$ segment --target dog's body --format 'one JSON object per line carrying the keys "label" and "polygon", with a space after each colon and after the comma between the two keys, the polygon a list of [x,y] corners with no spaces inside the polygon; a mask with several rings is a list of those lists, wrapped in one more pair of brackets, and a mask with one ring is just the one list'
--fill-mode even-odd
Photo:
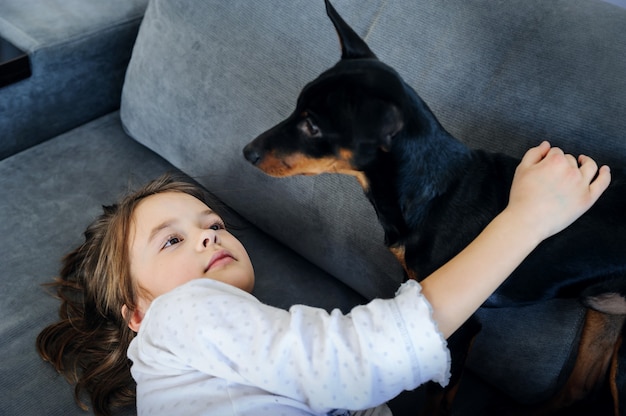
{"label": "dog's body", "polygon": [[[505,155],[470,149],[447,133],[415,91],[391,68],[380,62],[367,46],[338,15],[327,1],[327,9],[340,37],[343,52],[341,61],[306,86],[299,97],[296,109],[290,117],[254,140],[243,150],[247,160],[274,177],[332,172],[355,175],[376,210],[385,233],[386,243],[404,266],[409,276],[421,279],[440,267],[471,242],[494,217],[505,208],[518,160]],[[626,174],[612,166],[613,179],[609,188],[592,209],[566,230],[542,243],[486,302],[486,306],[497,307],[527,304],[557,297],[580,297],[587,306],[603,313],[602,324],[590,324],[595,332],[589,343],[598,336],[606,337],[607,346],[600,357],[584,357],[574,370],[588,375],[590,367],[601,365],[596,382],[601,382],[612,359],[611,382],[616,403],[620,394],[622,410],[626,403],[623,380],[626,376],[617,356],[626,307]],[[475,330],[473,326],[468,333],[458,332],[463,344],[468,344]],[[590,380],[570,380],[574,390]],[[549,406],[561,406],[576,398],[567,397]],[[590,354],[583,347],[580,354]]]}

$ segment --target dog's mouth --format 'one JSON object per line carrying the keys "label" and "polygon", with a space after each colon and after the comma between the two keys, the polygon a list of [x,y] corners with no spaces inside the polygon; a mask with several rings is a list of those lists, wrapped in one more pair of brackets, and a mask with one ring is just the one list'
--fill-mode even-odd
{"label": "dog's mouth", "polygon": [[284,167],[286,170],[287,171],[291,171],[293,170],[292,166],[288,161],[287,159],[277,159]]}
{"label": "dog's mouth", "polygon": [[274,151],[257,160],[254,165],[268,175],[275,177],[306,176],[316,176],[324,173],[345,174],[355,176],[361,185],[367,189],[367,182],[363,173],[352,166],[350,162],[352,154],[343,152],[340,158],[334,157],[329,157],[315,158],[299,153],[289,155],[285,157],[277,157]]}
{"label": "dog's mouth", "polygon": [[277,176],[293,176],[297,175],[310,176],[318,175],[324,173],[337,172],[336,164],[336,160],[332,158],[313,158],[300,153],[277,158],[274,154],[265,159],[267,160],[258,166],[267,173]]}

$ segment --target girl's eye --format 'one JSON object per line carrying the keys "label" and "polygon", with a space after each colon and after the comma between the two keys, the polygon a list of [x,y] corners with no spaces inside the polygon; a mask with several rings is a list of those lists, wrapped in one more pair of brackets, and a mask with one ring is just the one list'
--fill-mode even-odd
{"label": "girl's eye", "polygon": [[168,237],[163,247],[164,248],[166,248],[172,246],[181,242],[183,240],[178,237],[174,236],[170,237]]}
{"label": "girl's eye", "polygon": [[208,228],[216,231],[225,229],[225,225],[223,222],[219,221],[210,225]]}

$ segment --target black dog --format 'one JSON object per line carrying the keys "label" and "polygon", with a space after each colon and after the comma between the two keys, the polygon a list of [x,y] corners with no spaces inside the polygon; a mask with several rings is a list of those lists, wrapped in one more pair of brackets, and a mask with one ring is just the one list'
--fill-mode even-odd
{"label": "black dog", "polygon": [[[281,123],[261,135],[245,147],[244,154],[248,161],[270,175],[281,177],[300,174],[341,173],[355,175],[374,207],[385,233],[386,244],[399,259],[410,277],[423,278],[444,264],[471,242],[490,221],[506,207],[514,171],[520,161],[504,155],[469,149],[448,133],[417,94],[393,69],[379,61],[362,39],[347,25],[326,0],[327,12],[338,33],[342,47],[342,60],[306,86],[298,98],[295,112]],[[484,305],[491,307],[522,305],[557,297],[578,297],[590,308],[579,351],[579,357],[569,380],[561,393],[539,410],[545,414],[582,398],[591,387],[602,384],[609,372],[616,413],[626,414],[626,374],[618,359],[625,351],[619,352],[626,308],[626,183],[622,172],[612,168],[613,183],[592,209],[566,230],[542,243]],[[467,349],[479,327],[472,319],[449,340],[453,356],[453,387],[457,382]],[[449,406],[452,394],[437,399],[445,409]]]}

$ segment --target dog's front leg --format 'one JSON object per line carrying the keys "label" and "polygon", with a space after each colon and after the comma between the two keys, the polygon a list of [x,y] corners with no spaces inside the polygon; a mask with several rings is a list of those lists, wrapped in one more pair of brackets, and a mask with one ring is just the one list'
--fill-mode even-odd
{"label": "dog's front leg", "polygon": [[623,329],[618,341],[615,346],[615,353],[611,365],[609,381],[611,392],[614,402],[614,411],[616,416],[626,416],[626,343],[624,339],[624,332],[626,332],[626,325]]}

